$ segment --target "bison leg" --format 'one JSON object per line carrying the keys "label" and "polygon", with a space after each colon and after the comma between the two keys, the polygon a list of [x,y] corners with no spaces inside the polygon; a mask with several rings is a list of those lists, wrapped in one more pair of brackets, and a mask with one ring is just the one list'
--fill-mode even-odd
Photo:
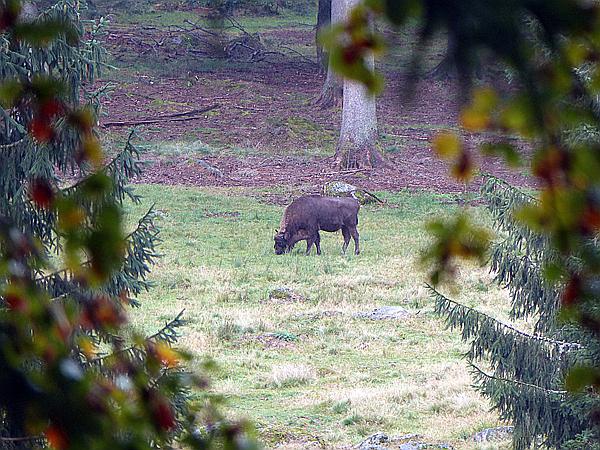
{"label": "bison leg", "polygon": [[315,242],[316,239],[314,235],[313,235],[306,238],[307,246],[306,253],[307,257],[310,253],[312,247]]}
{"label": "bison leg", "polygon": [[359,242],[359,234],[357,229],[356,226],[354,226],[350,228],[350,232],[354,241],[355,247],[355,255],[357,255],[360,253]]}
{"label": "bison leg", "polygon": [[306,237],[307,246],[306,255],[309,255],[313,244],[316,244],[317,252],[319,256],[321,252],[320,247],[320,236],[318,232],[315,233],[315,234],[307,238]]}
{"label": "bison leg", "polygon": [[308,256],[310,253],[312,246],[314,242],[314,239],[310,238],[307,238],[306,240],[307,244],[306,255]]}
{"label": "bison leg", "polygon": [[346,227],[342,227],[342,229],[341,229],[344,240],[344,245],[343,243],[342,250],[344,254],[345,254],[351,238],[351,235],[349,229]]}

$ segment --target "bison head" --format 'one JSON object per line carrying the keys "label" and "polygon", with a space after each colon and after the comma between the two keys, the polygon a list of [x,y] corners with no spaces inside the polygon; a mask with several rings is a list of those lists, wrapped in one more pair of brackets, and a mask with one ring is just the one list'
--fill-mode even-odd
{"label": "bison head", "polygon": [[274,237],[275,244],[274,245],[275,254],[280,255],[288,252],[289,250],[288,240],[283,232],[278,232],[276,229],[276,233]]}

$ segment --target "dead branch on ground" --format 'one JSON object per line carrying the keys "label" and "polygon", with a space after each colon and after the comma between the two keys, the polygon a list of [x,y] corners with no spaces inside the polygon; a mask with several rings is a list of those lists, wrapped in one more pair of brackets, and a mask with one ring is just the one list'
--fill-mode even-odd
{"label": "dead branch on ground", "polygon": [[192,110],[184,112],[156,116],[153,118],[146,118],[134,120],[118,121],[112,121],[101,124],[101,127],[106,128],[110,127],[131,126],[169,122],[178,122],[192,120],[201,118],[203,117],[198,115],[215,109],[221,106],[218,103],[205,108]]}

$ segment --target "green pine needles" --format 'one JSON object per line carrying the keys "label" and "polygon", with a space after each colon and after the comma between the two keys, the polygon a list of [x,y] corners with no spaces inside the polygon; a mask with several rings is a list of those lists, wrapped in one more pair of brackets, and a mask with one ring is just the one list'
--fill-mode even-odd
{"label": "green pine needles", "polygon": [[[581,330],[558,321],[561,289],[560,283],[549,283],[545,275],[558,256],[550,250],[547,238],[534,232],[515,220],[514,211],[537,200],[495,177],[487,175],[481,192],[500,238],[492,247],[490,257],[490,270],[495,274],[497,283],[509,291],[512,305],[510,315],[512,319],[534,319],[533,333],[526,332],[467,306],[457,303],[430,286],[436,313],[444,317],[448,327],[461,329],[462,339],[470,344],[469,350],[465,356],[472,370],[476,386],[498,411],[502,419],[509,421],[514,425],[513,448],[522,450],[538,444],[561,449],[576,442],[585,442],[585,448],[591,448],[597,437],[593,432],[593,419],[588,415],[598,403],[598,396],[590,392],[575,395],[564,390],[565,376],[575,367],[590,360],[597,349],[589,348],[593,341]],[[569,261],[568,265],[575,266],[577,261]]]}

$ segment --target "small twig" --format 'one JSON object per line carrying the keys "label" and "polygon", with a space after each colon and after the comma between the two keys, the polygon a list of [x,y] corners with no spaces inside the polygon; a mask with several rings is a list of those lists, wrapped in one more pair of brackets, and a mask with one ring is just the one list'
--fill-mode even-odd
{"label": "small twig", "polygon": [[232,27],[233,28],[237,29],[247,36],[252,36],[249,32],[248,33],[244,27],[242,27],[240,23],[232,17],[228,15],[228,16],[225,17],[230,23]]}
{"label": "small twig", "polygon": [[312,65],[318,65],[318,63],[314,61],[300,52],[290,47],[284,45],[280,45],[279,48],[287,50],[294,54],[298,56],[303,60],[311,64]]}
{"label": "small twig", "polygon": [[35,440],[40,440],[44,438],[44,436],[42,435],[37,435],[39,436],[34,436],[14,437],[1,437],[0,435],[0,441],[9,442],[19,442]]}
{"label": "small twig", "polygon": [[374,194],[364,189],[361,189],[362,191],[377,201],[382,204],[385,204],[385,202],[379,198]]}
{"label": "small twig", "polygon": [[266,109],[249,107],[237,105],[227,105],[233,108],[244,110],[256,111],[257,112],[263,112],[267,110],[264,110]]}
{"label": "small twig", "polygon": [[338,175],[351,174],[365,171],[369,171],[373,169],[367,168],[361,168],[359,169],[350,169],[332,172],[325,172],[321,174],[324,175]]}
{"label": "small twig", "polygon": [[425,140],[429,141],[431,139],[430,137],[426,137],[410,135],[404,135],[388,134],[391,136],[399,138],[405,138],[419,140]]}
{"label": "small twig", "polygon": [[182,27],[174,26],[172,26],[178,28],[182,31],[185,32],[190,33],[194,31],[200,31],[210,35],[214,37],[220,37],[220,35],[216,32],[208,30],[189,20],[185,20],[185,23],[187,23],[193,27],[192,29],[187,29]]}

